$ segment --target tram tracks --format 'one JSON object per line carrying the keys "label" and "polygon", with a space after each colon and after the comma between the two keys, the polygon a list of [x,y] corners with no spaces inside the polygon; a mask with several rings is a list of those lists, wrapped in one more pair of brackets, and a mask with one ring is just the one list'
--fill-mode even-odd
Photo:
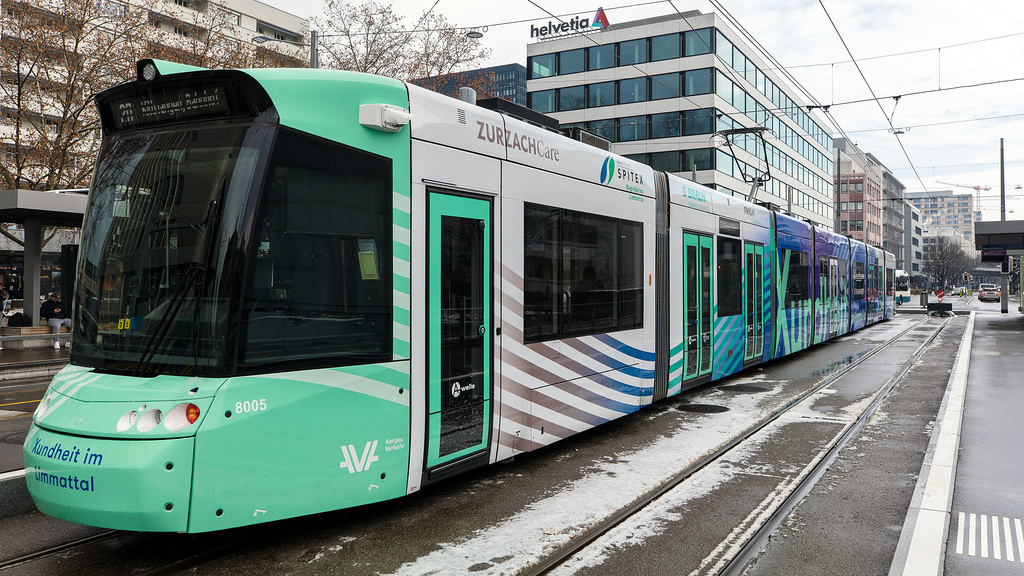
{"label": "tram tracks", "polygon": [[[573,535],[572,548],[565,548],[555,557],[551,557],[524,573],[543,574],[558,568],[565,561],[672,490],[700,471],[719,462],[744,441],[750,439],[779,419],[783,418],[802,402],[814,396],[865,362],[881,353],[895,342],[903,338],[930,320],[915,322],[894,336],[868,350],[858,347],[852,356],[845,353],[819,372],[806,371],[806,375],[825,373],[825,377],[812,385],[803,383],[810,388],[800,392],[790,391],[794,396],[758,423],[750,427],[737,438],[680,472],[677,476],[626,509],[621,511],[588,533]],[[149,574],[173,574],[199,570],[218,564],[221,558],[233,556],[231,548],[256,549],[262,545],[251,543],[267,536],[267,531],[257,530],[233,533],[229,537],[187,539],[189,546],[184,546],[185,539],[159,540],[159,548],[175,548],[175,553],[158,553],[159,559],[151,557],[140,563],[134,572]],[[106,556],[110,547],[126,549],[128,553],[119,563],[122,567],[137,561],[142,553],[158,542],[147,537],[137,541],[138,534],[120,533],[127,537],[123,544],[100,543],[101,535],[95,535],[96,542],[78,541],[17,559],[18,564],[27,564],[48,555],[66,559],[75,553],[77,546],[87,550],[89,544],[96,544],[97,550],[82,553],[89,559],[99,554]],[[872,393],[872,411],[896,384],[899,379],[949,322],[943,323],[933,330],[937,323],[932,320],[932,333],[891,380],[889,384]],[[794,497],[780,508],[786,512],[777,516],[778,522],[766,521],[758,533],[766,536],[772,533],[796,503],[800,502],[801,497]],[[756,555],[760,547],[756,533],[745,545],[735,544],[730,547],[730,554],[744,545]],[[829,457],[821,457],[823,464],[817,465],[823,474],[830,461]],[[860,426],[869,419],[870,413],[865,413],[859,417]],[[857,432],[848,430],[841,434],[848,439],[854,437]],[[809,491],[816,480],[802,483]],[[46,572],[45,561],[37,565],[42,569]],[[908,345],[904,349],[908,354],[913,348]],[[757,529],[747,527],[747,535]],[[0,570],[10,564],[0,562]],[[837,454],[842,448],[831,448]],[[716,563],[719,567],[723,562],[716,558]],[[104,533],[110,539],[112,533]],[[740,558],[738,552],[732,558]]]}
{"label": "tram tracks", "polygon": [[[833,372],[810,388],[796,396],[762,420],[720,447],[692,464],[629,506],[621,510],[590,530],[575,537],[571,543],[522,574],[529,576],[538,576],[550,573],[595,543],[603,536],[632,518],[677,488],[694,475],[720,461],[723,457],[737,449],[807,400],[846,376],[863,363],[884,351],[908,334],[924,325],[930,319],[924,318]],[[821,455],[802,479],[795,483],[788,495],[767,517],[744,541],[731,543],[729,558],[719,558],[718,565],[725,565],[715,573],[727,576],[742,573],[751,559],[755,557],[771,535],[821,478],[851,439],[855,437],[889,393],[902,379],[953,318],[946,318],[880,388],[866,409],[824,448]]]}
{"label": "tram tracks", "polygon": [[13,558],[4,560],[0,560],[0,572],[47,557],[73,551],[78,548],[115,537],[124,532],[117,530],[106,530],[101,532],[49,547]]}

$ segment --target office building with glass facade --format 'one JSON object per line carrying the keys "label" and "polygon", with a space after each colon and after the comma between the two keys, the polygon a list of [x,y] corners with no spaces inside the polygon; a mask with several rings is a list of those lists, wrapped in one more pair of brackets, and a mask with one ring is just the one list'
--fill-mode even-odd
{"label": "office building with glass facade", "polygon": [[[692,12],[612,25],[598,32],[567,36],[528,44],[528,107],[556,118],[563,127],[578,126],[611,141],[613,151],[659,169],[692,177],[700,183],[744,198],[751,190],[749,177],[769,170],[771,178],[757,192],[756,201],[775,204],[797,216],[829,228],[834,227],[832,138],[821,120],[808,112],[804,101],[718,15]],[[731,149],[720,131],[764,127],[764,144],[752,135],[734,136]]]}
{"label": "office building with glass facade", "polygon": [[526,70],[520,63],[509,64],[453,73],[444,75],[411,80],[412,83],[452,97],[458,97],[459,87],[469,87],[477,90],[479,98],[495,97],[510,101],[520,106],[526,106],[527,93]]}

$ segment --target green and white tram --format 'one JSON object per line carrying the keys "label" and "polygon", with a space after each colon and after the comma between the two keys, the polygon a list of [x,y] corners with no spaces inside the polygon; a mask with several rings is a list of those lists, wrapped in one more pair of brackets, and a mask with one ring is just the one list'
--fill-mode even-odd
{"label": "green and white tram", "polygon": [[208,70],[149,60],[139,62],[138,80],[97,95],[104,136],[84,223],[75,297],[72,363],[55,377],[36,412],[24,448],[28,488],[40,511],[73,522],[128,530],[205,532],[397,498],[450,475],[529,451],[629,413],[668,395],[792,351],[789,318],[810,341],[812,299],[802,295],[800,313],[775,314],[792,284],[805,296],[814,273],[813,238],[787,246],[785,262],[775,262],[777,226],[785,217],[534,126],[394,80],[355,73],[306,69]]}

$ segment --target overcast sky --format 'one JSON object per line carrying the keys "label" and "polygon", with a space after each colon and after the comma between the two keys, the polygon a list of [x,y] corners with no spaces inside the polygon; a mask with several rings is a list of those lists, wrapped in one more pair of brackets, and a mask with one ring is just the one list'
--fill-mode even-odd
{"label": "overcast sky", "polygon": [[[864,150],[877,156],[911,191],[928,190],[974,191],[938,182],[991,188],[980,193],[985,220],[999,218],[999,140],[1004,137],[1008,213],[1006,219],[1024,219],[1024,5],[1018,0],[989,0],[968,4],[946,0],[861,0],[856,2],[824,0],[824,8],[817,0],[715,0],[822,104],[832,104],[830,111],[842,130]],[[598,6],[603,6],[611,24],[696,9],[726,15],[708,0],[532,0],[484,1],[436,0],[397,0],[394,5],[412,27],[423,12],[432,8],[459,27],[488,27],[481,43],[493,51],[489,65],[525,63],[530,24],[541,25],[552,19],[541,7],[558,16],[592,18]],[[324,3],[320,0],[261,0],[303,18],[319,14]],[[868,82],[850,61],[844,40]],[[890,131],[892,127],[906,131],[899,138]],[[843,136],[830,123],[834,138]]]}

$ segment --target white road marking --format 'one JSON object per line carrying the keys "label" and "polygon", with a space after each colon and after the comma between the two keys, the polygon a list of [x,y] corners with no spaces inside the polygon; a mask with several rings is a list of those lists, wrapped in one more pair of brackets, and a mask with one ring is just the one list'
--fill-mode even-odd
{"label": "white road marking", "polygon": [[971,556],[976,556],[976,543],[975,539],[976,525],[976,515],[972,512],[969,517],[970,525],[968,553]]}
{"label": "white road marking", "polygon": [[1005,538],[1005,545],[1008,561],[1014,561],[1014,557],[1012,537],[1012,533],[1010,525],[1010,519],[1004,516],[1003,521],[1003,531]]}
{"label": "white road marking", "polygon": [[960,512],[958,518],[957,542],[956,551],[957,554],[963,554],[964,532],[964,528],[965,520],[966,516],[964,512]]}
{"label": "white road marking", "polygon": [[[958,520],[955,554],[965,554],[965,542],[967,555],[988,558],[991,545],[991,559],[1013,562],[1024,562],[1024,530],[1021,519],[991,515],[959,512],[957,516]],[[991,539],[989,524],[991,518]],[[1017,548],[1015,553],[1014,548],[1015,542]],[[980,542],[980,555],[978,550]]]}
{"label": "white road marking", "polygon": [[1002,558],[999,533],[999,516],[992,516],[992,532],[993,554],[994,559],[1000,560]]}
{"label": "white road marking", "polygon": [[1021,519],[1015,519],[1014,522],[1015,527],[1016,537],[1018,548],[1018,555],[1021,562],[1024,562],[1024,530],[1022,530],[1022,524]]}

